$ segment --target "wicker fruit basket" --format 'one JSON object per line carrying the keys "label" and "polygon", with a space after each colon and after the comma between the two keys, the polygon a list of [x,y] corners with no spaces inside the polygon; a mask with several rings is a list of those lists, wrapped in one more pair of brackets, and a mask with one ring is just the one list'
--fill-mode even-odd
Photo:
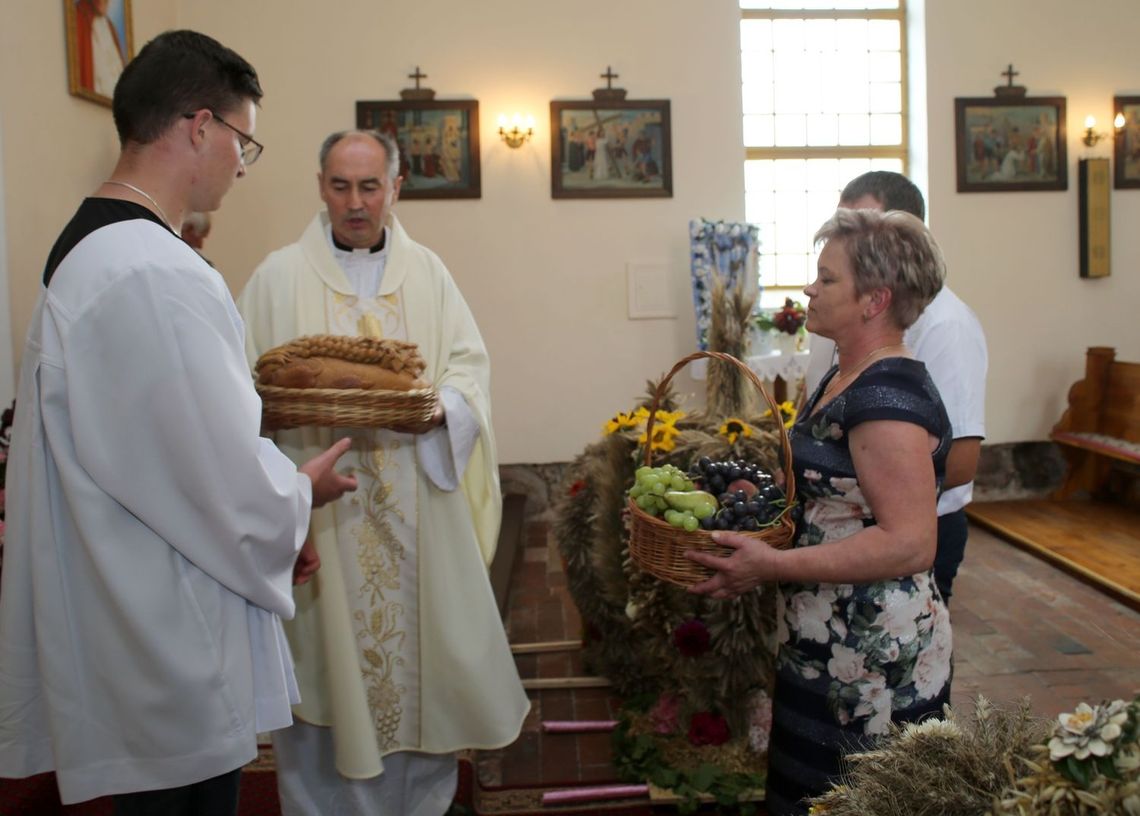
{"label": "wicker fruit basket", "polygon": [[438,404],[438,392],[432,388],[403,391],[311,388],[307,389],[287,388],[257,384],[256,388],[263,401],[262,425],[264,430],[268,431],[310,426],[353,428],[398,428],[407,429],[429,424]]}
{"label": "wicker fruit basket", "polygon": [[[628,506],[632,515],[629,549],[632,561],[641,569],[664,581],[684,587],[700,582],[711,576],[711,570],[688,559],[684,554],[688,549],[726,557],[735,550],[714,543],[711,531],[699,530],[687,532],[641,510],[633,500],[628,500]],[[795,502],[795,483],[790,442],[777,405],[754,372],[738,359],[725,353],[701,351],[691,354],[677,362],[659,384],[654,395],[647,422],[647,439],[651,439],[654,421],[661,397],[674,375],[692,361],[703,358],[720,360],[739,367],[764,397],[778,426],[785,477],[786,508],[774,524],[756,532],[738,532],[743,536],[765,541],[771,548],[784,549],[791,545],[794,532],[794,522],[790,511]],[[646,444],[644,462],[651,466],[652,446]]]}

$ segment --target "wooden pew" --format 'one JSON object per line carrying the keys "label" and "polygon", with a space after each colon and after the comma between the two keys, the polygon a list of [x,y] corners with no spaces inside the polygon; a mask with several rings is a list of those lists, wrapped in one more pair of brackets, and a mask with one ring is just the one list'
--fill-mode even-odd
{"label": "wooden pew", "polygon": [[1049,437],[1061,447],[1069,465],[1065,481],[1054,497],[1064,499],[1079,493],[1094,495],[1103,493],[1114,473],[1130,478],[1140,472],[1140,364],[1115,360],[1115,350],[1108,347],[1090,347],[1087,352],[1085,377],[1069,388],[1068,407]]}

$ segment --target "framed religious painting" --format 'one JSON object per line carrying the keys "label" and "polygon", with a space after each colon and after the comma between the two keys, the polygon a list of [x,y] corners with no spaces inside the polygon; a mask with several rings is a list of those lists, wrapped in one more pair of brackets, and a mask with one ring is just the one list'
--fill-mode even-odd
{"label": "framed religious painting", "polygon": [[957,192],[1047,191],[1066,190],[1068,186],[1066,138],[1066,101],[1064,97],[1028,97],[955,98]]}
{"label": "framed religious painting", "polygon": [[401,200],[481,198],[478,102],[474,100],[395,100],[391,101],[360,101],[356,103],[356,122],[358,128],[374,129],[390,134],[400,146]]}
{"label": "framed religious painting", "polygon": [[671,160],[670,100],[590,100],[586,101],[551,101],[552,198],[671,198],[673,194]]}
{"label": "framed religious painting", "polygon": [[111,105],[115,85],[126,64],[134,55],[131,0],[63,0],[65,12],[69,90],[73,94],[107,106]]}
{"label": "framed religious painting", "polygon": [[1115,96],[1114,101],[1114,115],[1120,115],[1123,119],[1123,127],[1115,128],[1114,139],[1114,188],[1119,189],[1140,188],[1140,96]]}

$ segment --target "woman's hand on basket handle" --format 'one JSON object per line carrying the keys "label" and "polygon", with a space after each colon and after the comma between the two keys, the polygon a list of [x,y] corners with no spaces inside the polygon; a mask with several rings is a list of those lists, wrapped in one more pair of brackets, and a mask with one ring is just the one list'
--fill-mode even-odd
{"label": "woman's hand on basket handle", "polygon": [[762,583],[776,580],[776,560],[780,553],[763,540],[726,531],[717,531],[711,535],[717,544],[734,548],[735,552],[726,557],[692,550],[686,551],[685,556],[691,560],[716,571],[713,576],[688,588],[689,592],[708,595],[717,600],[734,598],[754,589]]}
{"label": "woman's hand on basket handle", "polygon": [[312,507],[319,507],[338,498],[346,492],[353,491],[357,488],[357,481],[354,475],[342,475],[335,470],[335,466],[342,455],[350,449],[352,440],[346,437],[336,442],[325,451],[299,467],[299,471],[308,476],[312,483]]}

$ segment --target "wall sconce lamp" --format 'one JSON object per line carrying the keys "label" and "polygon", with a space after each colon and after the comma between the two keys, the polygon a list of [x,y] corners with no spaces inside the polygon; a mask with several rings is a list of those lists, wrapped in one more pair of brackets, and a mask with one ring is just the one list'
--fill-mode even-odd
{"label": "wall sconce lamp", "polygon": [[[1110,134],[1105,133],[1099,133],[1094,130],[1096,123],[1095,117],[1088,115],[1085,120],[1085,131],[1081,141],[1087,146],[1092,147]],[[1125,121],[1122,113],[1118,113],[1114,120],[1114,127],[1118,130],[1124,127]]]}
{"label": "wall sconce lamp", "polygon": [[533,136],[534,116],[526,116],[525,127],[521,115],[516,112],[511,119],[511,128],[507,127],[508,122],[506,116],[501,114],[498,119],[499,127],[499,134],[502,140],[511,148],[518,148]]}

